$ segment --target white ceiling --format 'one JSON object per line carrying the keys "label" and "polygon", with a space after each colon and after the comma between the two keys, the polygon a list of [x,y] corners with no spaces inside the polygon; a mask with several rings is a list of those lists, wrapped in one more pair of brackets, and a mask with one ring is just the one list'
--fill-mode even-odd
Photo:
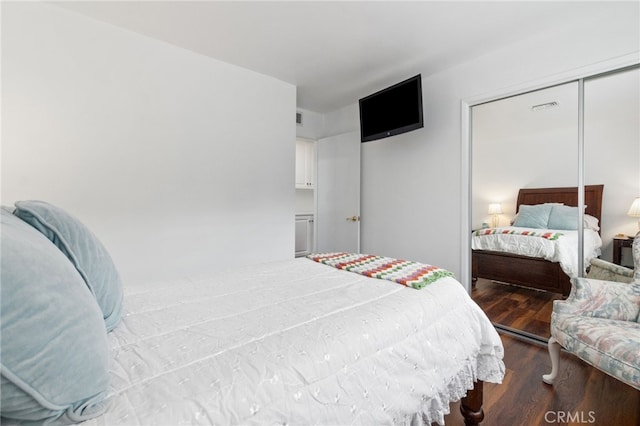
{"label": "white ceiling", "polygon": [[415,74],[429,75],[497,49],[503,46],[564,25],[571,20],[594,20],[623,5],[610,2],[500,2],[372,1],[368,2],[254,1],[81,1],[54,3],[93,18],[208,56],[286,81],[297,86],[297,107],[323,113],[354,103],[360,98]]}

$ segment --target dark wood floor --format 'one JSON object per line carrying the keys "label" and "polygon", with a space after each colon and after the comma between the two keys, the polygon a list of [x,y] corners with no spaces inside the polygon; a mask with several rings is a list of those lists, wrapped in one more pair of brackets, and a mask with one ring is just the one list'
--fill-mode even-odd
{"label": "dark wood floor", "polygon": [[[503,383],[499,385],[488,383],[484,384],[484,403],[485,419],[482,424],[488,426],[583,425],[640,426],[640,392],[594,368],[565,351],[561,353],[559,373],[554,386],[544,384],[540,377],[550,371],[550,363],[546,345],[528,341],[501,332],[505,353],[506,374]],[[498,319],[508,326],[516,328],[521,327],[548,337],[551,299],[562,297],[558,295],[532,294],[532,300],[525,300],[523,289],[516,288],[502,289],[505,301],[495,300],[498,296],[489,296],[489,290],[497,291],[490,282],[484,284],[480,282],[473,299],[490,311],[488,316]],[[458,402],[451,405],[451,414],[445,417],[446,424],[453,426],[463,425]],[[506,312],[500,312],[499,306],[503,308]]]}
{"label": "dark wood floor", "polygon": [[[640,392],[592,367],[567,352],[561,352],[559,375],[553,387],[542,382],[541,376],[549,372],[550,364],[546,347],[522,341],[517,338],[505,335],[501,335],[505,349],[506,374],[503,383],[499,385],[488,383],[484,384],[484,403],[485,419],[482,424],[488,426],[500,426],[571,425],[640,426]],[[451,414],[445,417],[446,426],[458,426],[463,425],[458,402],[451,405]]]}
{"label": "dark wood floor", "polygon": [[472,291],[472,297],[483,310],[494,324],[499,324],[526,332],[547,339],[550,332],[549,325],[554,300],[562,299],[562,294],[533,290],[525,288],[498,283],[483,279],[478,279]]}

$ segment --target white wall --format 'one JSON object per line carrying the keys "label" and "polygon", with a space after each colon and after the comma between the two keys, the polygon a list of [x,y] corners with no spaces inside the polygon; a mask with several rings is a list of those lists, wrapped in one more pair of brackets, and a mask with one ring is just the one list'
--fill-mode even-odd
{"label": "white wall", "polygon": [[[358,103],[355,103],[334,111],[324,114],[324,132],[322,136],[325,138],[353,132],[359,132],[359,109]],[[355,136],[359,137],[359,133]]]}
{"label": "white wall", "polygon": [[298,108],[297,112],[301,113],[303,118],[302,124],[296,124],[296,136],[307,139],[316,140],[322,136],[324,131],[324,115],[304,109]]}
{"label": "white wall", "polygon": [[[638,4],[629,2],[623,7],[611,8],[611,15],[595,16],[591,22],[567,23],[566,27],[508,46],[503,49],[434,75],[423,74],[424,129],[362,145],[362,251],[432,263],[451,270],[459,277],[466,265],[462,265],[461,231],[463,195],[463,154],[461,138],[461,100],[519,85],[620,56],[640,51]],[[357,121],[352,123],[352,129],[357,128]]]}
{"label": "white wall", "polygon": [[125,280],[147,279],[234,265],[294,257],[294,195],[295,87],[269,77],[221,62],[81,16],[46,3],[2,3],[2,203],[6,205],[22,199],[42,199],[61,206],[84,221],[108,247]]}

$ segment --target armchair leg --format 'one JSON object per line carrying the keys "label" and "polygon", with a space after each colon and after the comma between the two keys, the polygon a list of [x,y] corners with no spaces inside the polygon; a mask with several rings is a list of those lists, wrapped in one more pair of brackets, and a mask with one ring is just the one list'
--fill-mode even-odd
{"label": "armchair leg", "polygon": [[559,358],[561,346],[552,335],[549,339],[548,344],[549,355],[550,355],[552,369],[550,373],[542,376],[542,380],[546,383],[552,385],[557,375],[559,366]]}

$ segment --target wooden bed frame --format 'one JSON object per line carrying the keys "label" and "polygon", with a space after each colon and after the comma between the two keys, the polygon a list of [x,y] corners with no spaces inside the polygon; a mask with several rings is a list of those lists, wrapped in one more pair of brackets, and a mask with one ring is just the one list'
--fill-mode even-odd
{"label": "wooden bed frame", "polygon": [[[559,264],[542,259],[499,252],[480,250],[472,250],[472,277],[474,282],[479,278],[483,278],[562,294],[567,297],[571,289],[570,278],[562,270]],[[578,206],[578,187],[560,187],[553,188],[520,189],[517,200],[517,212],[520,205],[532,205],[546,203],[563,203],[569,206]],[[585,187],[585,213],[595,217],[600,221],[602,210],[602,197],[604,185],[590,185]]]}
{"label": "wooden bed frame", "polygon": [[475,426],[480,424],[484,418],[484,413],[482,408],[483,400],[483,381],[476,381],[472,390],[469,390],[466,396],[461,399],[460,410],[463,416],[465,425],[468,426]]}

